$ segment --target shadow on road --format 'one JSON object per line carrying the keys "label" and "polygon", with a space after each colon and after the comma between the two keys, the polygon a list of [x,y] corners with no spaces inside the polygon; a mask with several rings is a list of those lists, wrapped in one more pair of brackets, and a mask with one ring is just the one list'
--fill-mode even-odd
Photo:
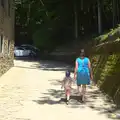
{"label": "shadow on road", "polygon": [[[84,103],[79,102],[79,97],[76,93],[76,89],[73,89],[71,93],[71,97],[69,105],[66,107],[75,108],[83,108],[88,107],[93,110],[96,111],[98,111],[99,114],[104,114],[108,116],[109,116],[110,113],[113,113],[117,111],[118,109],[113,103],[110,98],[108,98],[104,95],[103,94],[103,93],[98,90],[100,89],[94,89],[90,87],[89,87],[87,92],[86,95],[86,102]],[[39,100],[32,100],[38,104],[43,104],[54,105],[59,104],[64,105],[65,103],[64,95],[64,91],[62,90],[52,89],[48,89],[46,93],[42,93],[44,97],[40,97]],[[50,84],[54,86],[60,86],[61,81],[59,80],[49,80]]]}
{"label": "shadow on road", "polygon": [[61,62],[51,61],[45,60],[47,61],[40,61],[40,66],[38,66],[39,69],[47,71],[64,71],[68,70],[72,71],[72,66],[65,64]]}
{"label": "shadow on road", "polygon": [[23,60],[25,59],[20,59],[20,61],[29,62],[33,62],[33,64],[29,66],[25,66],[21,65],[22,66],[16,65],[15,67],[23,68],[32,69],[37,69],[47,71],[65,71],[69,70],[69,71],[73,72],[73,67],[69,65],[62,63],[64,62],[60,62],[45,60],[36,60],[30,59],[32,60],[29,59],[25,60],[27,59]]}
{"label": "shadow on road", "polygon": [[65,101],[62,99],[57,101],[53,100],[52,100],[48,97],[41,97],[41,100],[33,100],[33,102],[35,102],[39,104],[43,104],[41,105],[46,104],[53,105],[57,104],[61,104],[61,101]]}
{"label": "shadow on road", "polygon": [[[78,96],[76,93],[76,89],[73,89],[71,93],[71,99],[69,104],[68,107],[73,108],[81,108],[88,107],[93,110],[96,111],[98,111],[99,114],[103,114],[108,115],[117,111],[118,109],[113,103],[110,98],[108,98],[104,95],[97,89],[92,89],[94,88],[89,87],[86,96],[86,100],[85,104],[78,102],[79,97]],[[62,104],[60,105],[65,104],[64,93],[64,91],[62,90],[54,89],[50,88],[52,89],[48,89],[46,93],[42,93],[44,97],[41,97],[37,100],[32,100],[38,104],[42,104],[40,105],[46,104],[51,105]],[[41,61],[37,61],[37,63],[32,62],[34,63],[30,66],[25,68],[36,69],[48,71],[64,71],[68,70],[72,71],[72,67],[61,62],[60,62],[45,60],[44,61],[40,60]],[[47,81],[53,86],[60,86],[61,82],[61,80],[53,79]],[[17,66],[20,67],[25,67],[23,66]],[[57,88],[59,87],[56,87]]]}

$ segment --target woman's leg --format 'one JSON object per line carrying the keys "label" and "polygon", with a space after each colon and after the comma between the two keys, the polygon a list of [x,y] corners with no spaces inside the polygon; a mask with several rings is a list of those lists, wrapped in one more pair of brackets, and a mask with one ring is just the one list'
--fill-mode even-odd
{"label": "woman's leg", "polygon": [[85,99],[86,89],[86,85],[82,85],[82,101],[86,100]]}
{"label": "woman's leg", "polygon": [[78,85],[77,88],[78,93],[81,97],[81,85]]}

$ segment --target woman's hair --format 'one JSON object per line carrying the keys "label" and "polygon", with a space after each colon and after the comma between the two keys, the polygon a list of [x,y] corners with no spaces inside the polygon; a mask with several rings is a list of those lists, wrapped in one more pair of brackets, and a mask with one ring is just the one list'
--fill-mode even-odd
{"label": "woman's hair", "polygon": [[80,57],[85,57],[85,53],[84,49],[81,49],[80,52]]}

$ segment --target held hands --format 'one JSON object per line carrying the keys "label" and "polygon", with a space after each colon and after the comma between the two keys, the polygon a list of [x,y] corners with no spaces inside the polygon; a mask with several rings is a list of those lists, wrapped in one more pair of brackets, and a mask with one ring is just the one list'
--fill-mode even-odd
{"label": "held hands", "polygon": [[76,80],[76,73],[74,73],[74,80]]}
{"label": "held hands", "polygon": [[76,76],[74,76],[74,80],[76,81]]}

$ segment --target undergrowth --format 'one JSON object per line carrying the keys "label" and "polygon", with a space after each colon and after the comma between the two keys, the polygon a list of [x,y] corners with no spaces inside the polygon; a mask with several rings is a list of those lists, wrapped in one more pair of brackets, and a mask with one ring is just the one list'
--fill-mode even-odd
{"label": "undergrowth", "polygon": [[[91,58],[93,69],[94,76],[95,80],[102,91],[103,91],[113,98],[113,99],[116,104],[120,104],[120,71],[120,26],[109,32],[96,38],[95,40],[99,40],[99,44],[93,47],[93,52]],[[109,39],[110,38],[112,39]]]}

